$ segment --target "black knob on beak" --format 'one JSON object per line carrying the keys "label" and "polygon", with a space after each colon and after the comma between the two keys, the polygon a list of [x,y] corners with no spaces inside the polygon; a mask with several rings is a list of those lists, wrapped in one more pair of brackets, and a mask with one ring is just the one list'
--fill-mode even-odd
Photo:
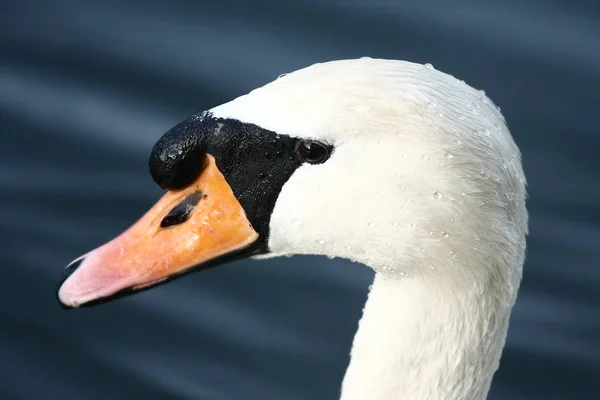
{"label": "black knob on beak", "polygon": [[180,189],[188,185],[198,177],[203,168],[206,151],[207,133],[215,129],[217,125],[207,112],[191,117],[175,126],[162,136],[155,145],[151,153],[149,161],[150,171],[155,182],[166,190]]}

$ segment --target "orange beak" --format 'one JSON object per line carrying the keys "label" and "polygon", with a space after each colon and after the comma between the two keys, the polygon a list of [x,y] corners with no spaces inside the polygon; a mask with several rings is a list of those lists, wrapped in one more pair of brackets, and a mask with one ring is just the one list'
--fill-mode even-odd
{"label": "orange beak", "polygon": [[148,287],[185,272],[196,266],[222,257],[238,253],[256,243],[259,235],[253,228],[235,195],[216,165],[214,158],[207,154],[205,168],[194,182],[181,190],[169,191],[136,223],[118,237],[74,261],[65,270],[66,277],[58,292],[59,301],[66,307],[78,307],[87,303],[100,301],[126,292]]}

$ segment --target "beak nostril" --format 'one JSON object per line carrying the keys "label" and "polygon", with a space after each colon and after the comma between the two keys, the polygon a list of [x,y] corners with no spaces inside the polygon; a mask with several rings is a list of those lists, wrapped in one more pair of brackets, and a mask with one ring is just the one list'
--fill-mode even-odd
{"label": "beak nostril", "polygon": [[187,196],[177,205],[171,209],[167,215],[163,219],[160,224],[161,228],[164,228],[180,224],[188,220],[200,199],[201,199],[202,195],[201,191],[197,191]]}
{"label": "beak nostril", "polygon": [[71,262],[63,271],[63,279],[65,280],[76,271],[85,259],[85,257],[81,257]]}

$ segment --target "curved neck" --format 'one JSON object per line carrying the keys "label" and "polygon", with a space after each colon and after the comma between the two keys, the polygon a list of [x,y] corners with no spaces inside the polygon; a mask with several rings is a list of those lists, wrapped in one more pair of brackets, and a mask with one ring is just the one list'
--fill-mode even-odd
{"label": "curved neck", "polygon": [[417,278],[388,278],[377,273],[352,347],[350,364],[343,382],[341,400],[478,400],[485,399],[494,373],[498,365],[504,343],[514,296],[489,280],[489,286],[481,282],[445,280],[443,285]]}

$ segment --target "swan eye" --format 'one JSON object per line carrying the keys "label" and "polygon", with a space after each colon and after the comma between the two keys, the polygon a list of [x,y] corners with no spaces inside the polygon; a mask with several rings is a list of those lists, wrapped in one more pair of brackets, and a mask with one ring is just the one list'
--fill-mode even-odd
{"label": "swan eye", "polygon": [[307,162],[311,164],[319,164],[325,162],[329,158],[331,151],[331,146],[326,145],[322,143],[315,141],[299,141],[296,147],[296,154],[299,159]]}

